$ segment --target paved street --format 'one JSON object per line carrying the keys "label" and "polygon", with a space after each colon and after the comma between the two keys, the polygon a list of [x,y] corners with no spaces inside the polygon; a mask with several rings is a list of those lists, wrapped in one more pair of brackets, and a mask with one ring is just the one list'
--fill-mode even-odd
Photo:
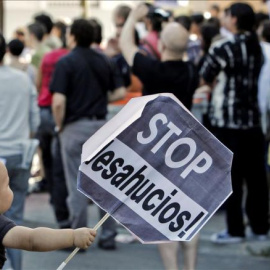
{"label": "paved street", "polygon": [[[224,228],[224,216],[222,211],[213,217],[202,230],[200,237],[200,243],[197,270],[270,270],[270,257],[251,256],[248,250],[250,248],[256,252],[262,249],[270,246],[270,241],[264,242],[252,242],[248,241],[241,244],[217,246],[208,241],[211,234]],[[156,245],[143,245],[138,242],[129,244],[118,244],[117,251],[104,251],[98,248],[95,243],[86,253],[78,253],[65,268],[65,270],[156,270],[161,270],[163,269]],[[33,227],[42,226],[46,226],[56,228],[56,224],[52,210],[48,202],[48,194],[33,194],[27,197],[25,219],[25,225]],[[23,270],[55,270],[70,253],[62,251],[55,252],[39,253],[24,252],[24,257]],[[94,227],[98,220],[98,211],[95,205],[89,206],[89,226]],[[123,228],[119,226],[119,233],[127,233]],[[179,256],[180,263],[182,260],[180,254]]]}

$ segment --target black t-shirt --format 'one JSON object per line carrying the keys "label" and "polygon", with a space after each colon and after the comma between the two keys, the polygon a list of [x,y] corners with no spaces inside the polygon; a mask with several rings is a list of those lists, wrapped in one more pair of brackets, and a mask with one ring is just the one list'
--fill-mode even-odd
{"label": "black t-shirt", "polygon": [[109,59],[104,55],[92,49],[79,47],[75,47],[70,53],[59,60],[56,66],[50,86],[50,91],[53,93],[60,93],[66,95],[66,111],[64,123],[70,123],[82,118],[86,118],[94,116],[104,117],[107,113],[107,92],[123,86],[120,73]]}
{"label": "black t-shirt", "polygon": [[6,260],[5,253],[5,248],[2,243],[3,239],[9,230],[16,226],[13,222],[4,216],[2,215],[0,215],[0,269],[2,269],[4,264]]}
{"label": "black t-shirt", "polygon": [[143,95],[155,94],[160,93],[173,93],[189,110],[191,107],[193,94],[198,85],[198,74],[195,67],[191,62],[177,61],[171,61],[161,62],[161,61],[152,59],[138,52],[134,58],[133,71],[135,75],[137,75],[142,82],[144,86]]}

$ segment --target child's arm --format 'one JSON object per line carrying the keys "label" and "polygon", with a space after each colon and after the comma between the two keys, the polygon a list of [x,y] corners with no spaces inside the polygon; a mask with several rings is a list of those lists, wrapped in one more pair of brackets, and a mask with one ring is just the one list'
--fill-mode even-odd
{"label": "child's arm", "polygon": [[46,228],[40,228],[32,229],[25,227],[20,226],[16,226],[9,231],[5,236],[3,240],[3,246],[10,248],[21,249],[31,251],[50,251],[75,246],[84,249],[88,248],[93,242],[95,238],[96,233],[94,230],[86,228],[82,228],[74,230],[70,229],[64,229],[58,230]]}

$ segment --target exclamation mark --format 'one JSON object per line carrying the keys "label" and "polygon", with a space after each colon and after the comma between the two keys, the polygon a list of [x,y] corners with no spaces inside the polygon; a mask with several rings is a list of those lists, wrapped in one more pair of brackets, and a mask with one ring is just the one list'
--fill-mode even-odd
{"label": "exclamation mark", "polygon": [[200,212],[200,214],[186,227],[184,231],[183,229],[182,233],[181,231],[178,236],[181,238],[183,237],[192,226],[198,222],[198,220],[199,220],[206,214],[202,212]]}

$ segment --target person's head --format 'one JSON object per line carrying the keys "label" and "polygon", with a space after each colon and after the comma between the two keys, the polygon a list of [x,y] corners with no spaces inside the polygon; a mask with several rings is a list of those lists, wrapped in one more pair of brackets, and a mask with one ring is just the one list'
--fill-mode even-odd
{"label": "person's head", "polygon": [[158,33],[162,31],[162,27],[164,22],[168,22],[168,21],[171,16],[172,15],[168,12],[160,8],[155,7],[150,5],[148,5],[149,9],[149,11],[146,17],[145,21],[146,29],[149,31],[154,31],[158,32]]}
{"label": "person's head", "polygon": [[28,33],[26,35],[26,39],[27,45],[31,46],[29,47],[34,47],[36,43],[41,43],[45,34],[45,28],[42,24],[38,23],[34,23],[27,26]]}
{"label": "person's head", "polygon": [[192,22],[190,17],[189,16],[181,15],[175,18],[175,22],[177,22],[181,24],[188,32],[190,31]]}
{"label": "person's head", "polygon": [[221,14],[220,18],[220,22],[222,27],[229,31],[230,25],[230,8],[225,8]]}
{"label": "person's head", "polygon": [[269,15],[261,12],[255,14],[255,23],[256,31],[259,37],[262,38],[262,34],[263,26],[264,22],[269,20]]}
{"label": "person's head", "polygon": [[92,24],[94,32],[93,43],[95,43],[99,45],[101,44],[102,40],[102,26],[100,22],[96,19],[95,18],[91,18],[90,20],[89,18],[89,22]]}
{"label": "person's head", "polygon": [[217,25],[209,22],[205,22],[201,27],[201,38],[202,48],[205,54],[206,53],[207,53],[211,45],[214,38],[215,37],[220,34],[219,28]]}
{"label": "person's head", "polygon": [[0,33],[0,65],[3,61],[3,59],[5,55],[6,51],[6,44],[4,36]]}
{"label": "person's head", "polygon": [[270,21],[268,21],[270,20],[266,21],[263,23],[262,36],[263,40],[269,43],[270,43]]}
{"label": "person's head", "polygon": [[210,7],[210,11],[211,17],[218,18],[219,16],[220,11],[220,7],[217,5],[215,4]]}
{"label": "person's head", "polygon": [[34,18],[35,22],[38,23],[42,24],[45,28],[45,32],[46,34],[50,34],[51,31],[53,27],[53,23],[49,15],[42,13],[43,14],[36,15]]}
{"label": "person's head", "polygon": [[261,12],[259,12],[255,14],[255,21],[256,29],[258,29],[258,28],[264,21],[269,20],[269,16],[268,14]]}
{"label": "person's head", "polygon": [[60,21],[59,21],[55,23],[52,29],[51,34],[53,36],[55,36],[61,40],[63,45],[62,45],[65,49],[66,45],[66,34],[67,26],[64,22]]}
{"label": "person's head", "polygon": [[[215,25],[219,30],[221,26],[220,21],[219,19],[215,17],[212,17],[205,22],[208,23]],[[202,26],[204,24],[203,22]]]}
{"label": "person's head", "polygon": [[93,41],[94,35],[94,30],[92,25],[88,20],[84,19],[76,19],[73,23],[70,28],[70,33],[69,33],[67,42],[69,48],[73,48],[77,46],[86,48],[90,46]]}
{"label": "person's head", "polygon": [[25,41],[25,29],[23,28],[17,28],[14,33],[13,36],[14,39],[18,39],[24,43]]}
{"label": "person's head", "polygon": [[5,213],[11,206],[13,199],[13,193],[9,186],[9,180],[8,173],[6,168],[2,162],[0,162],[0,214]]}
{"label": "person's head", "polygon": [[131,11],[131,9],[129,6],[125,5],[120,5],[116,7],[113,13],[113,22],[116,28],[116,36],[118,37],[120,36],[124,25]]}
{"label": "person's head", "polygon": [[189,34],[188,32],[183,26],[176,22],[170,22],[165,26],[160,35],[159,48],[163,62],[169,59],[172,60],[178,60],[182,59],[183,55],[186,50],[189,38]]}
{"label": "person's head", "polygon": [[192,15],[191,16],[191,22],[192,20],[191,28],[190,30],[191,34],[195,34],[195,35],[199,36],[200,30],[200,28],[203,22],[204,22],[204,18],[203,14],[199,13],[197,13]]}
{"label": "person's head", "polygon": [[113,13],[113,21],[116,27],[123,27],[123,26],[127,19],[131,11],[131,8],[129,6],[125,5],[120,5],[116,7]]}
{"label": "person's head", "polygon": [[11,40],[8,44],[8,50],[10,53],[12,55],[17,57],[20,56],[23,51],[24,47],[24,43],[18,39],[13,39],[15,40]]}
{"label": "person's head", "polygon": [[246,32],[246,31],[250,32],[254,30],[255,28],[255,14],[251,6],[245,3],[235,3],[230,6],[229,11],[229,30],[234,33],[241,32]]}

